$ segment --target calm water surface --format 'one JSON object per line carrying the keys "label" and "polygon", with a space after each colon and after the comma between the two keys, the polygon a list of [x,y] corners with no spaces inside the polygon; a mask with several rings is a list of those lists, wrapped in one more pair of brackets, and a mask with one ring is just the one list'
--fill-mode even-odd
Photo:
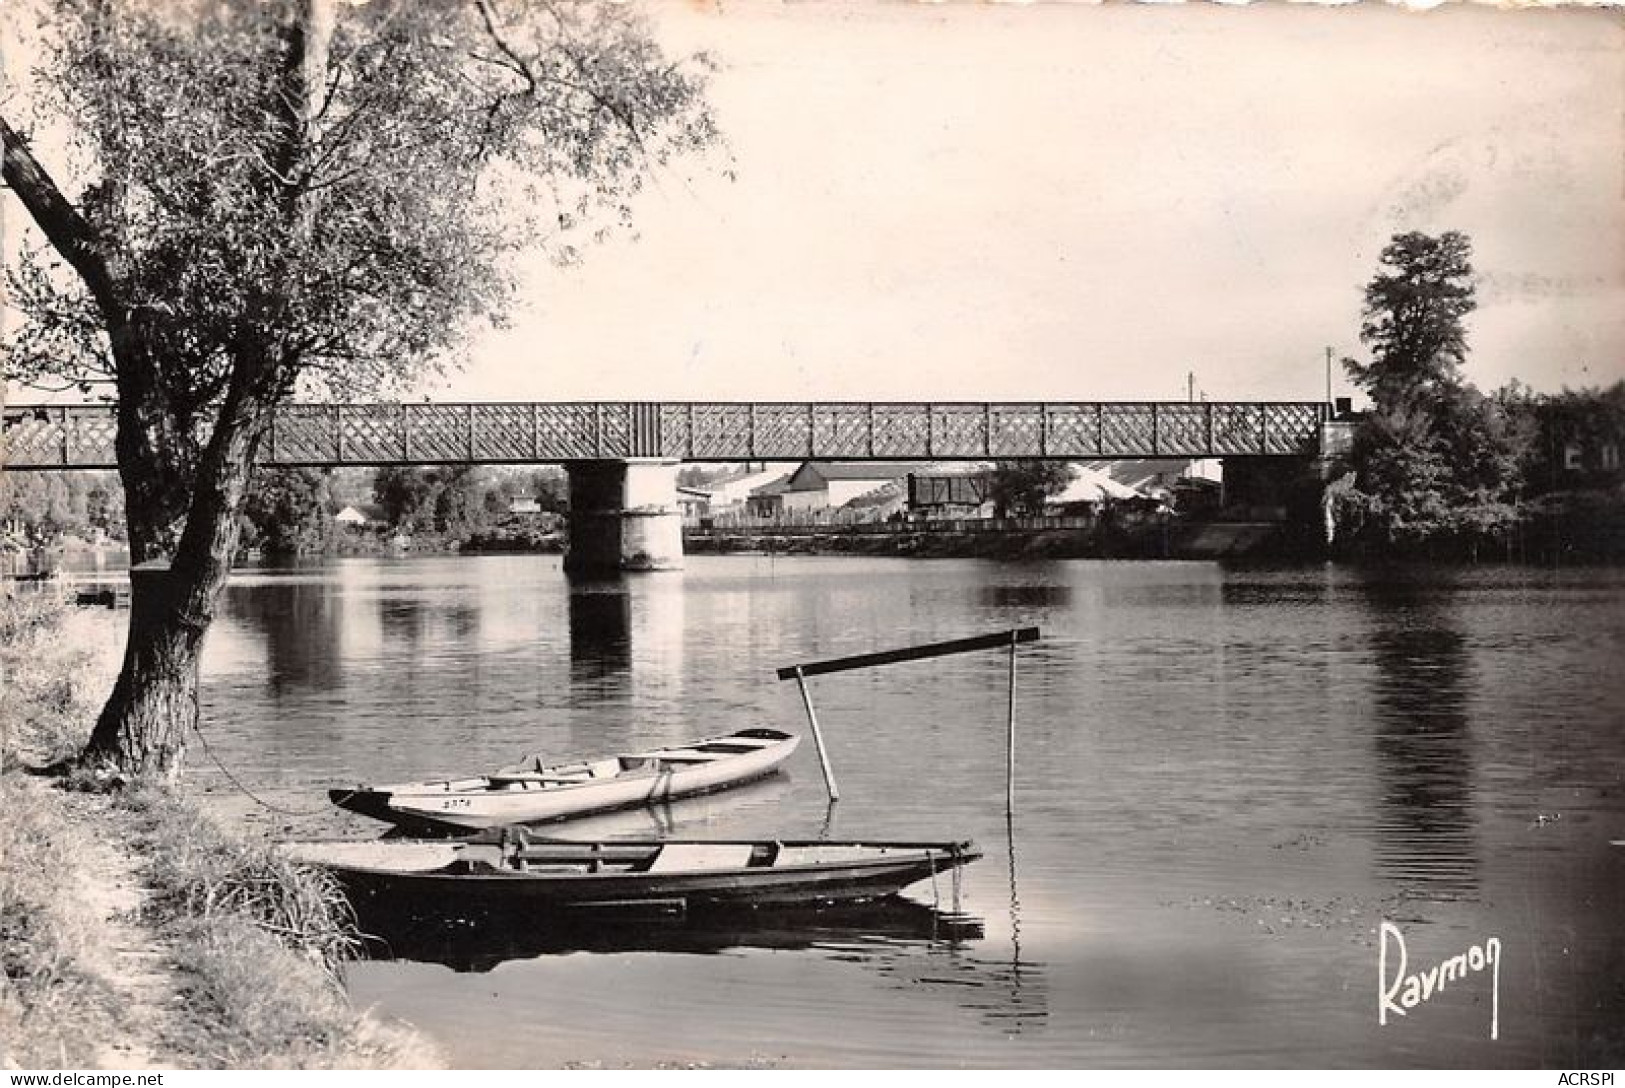
{"label": "calm water surface", "polygon": [[[650,1065],[665,1062],[807,1066],[1618,1065],[1625,1057],[1625,853],[1608,841],[1625,837],[1625,571],[1228,569],[1206,564],[928,562],[839,558],[693,557],[684,573],[572,585],[553,556],[335,561],[306,569],[239,571],[205,655],[206,753],[193,745],[194,774],[219,806],[286,835],[374,836],[382,826],[323,806],[328,785],[483,770],[530,752],[594,755],[758,724],[803,727],[799,695],[773,673],[786,664],[1033,624],[1044,636],[1019,654],[1017,814],[1003,817],[1007,658],[999,651],[818,678],[811,685],[843,798],[828,806],[813,747],[807,742],[782,776],[732,793],[555,827],[564,835],[975,838],[988,854],[952,883],[915,885],[908,904],[853,918],[774,920],[724,933],[620,923],[588,934],[523,933],[475,944],[402,950],[415,959],[355,964],[346,978],[355,1002],[423,1028],[458,1066]],[[1497,937],[1503,947],[1498,996],[1489,971],[1459,981],[1385,1026],[1377,1024],[1379,924],[1398,926],[1415,972]],[[248,801],[214,761],[271,807]]]}

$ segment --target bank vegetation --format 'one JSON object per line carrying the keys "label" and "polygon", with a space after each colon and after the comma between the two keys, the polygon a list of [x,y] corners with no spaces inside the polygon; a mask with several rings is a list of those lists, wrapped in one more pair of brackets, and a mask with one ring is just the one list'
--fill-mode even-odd
{"label": "bank vegetation", "polygon": [[95,778],[84,772],[44,772],[81,748],[117,664],[117,634],[105,613],[71,609],[47,591],[0,597],[0,722],[7,723],[0,744],[0,929],[0,1064],[10,1068],[422,1068],[439,1064],[432,1047],[409,1030],[384,1024],[350,1007],[340,982],[342,964],[358,947],[348,905],[326,875],[282,861],[268,846],[221,825],[172,787],[155,782]]}

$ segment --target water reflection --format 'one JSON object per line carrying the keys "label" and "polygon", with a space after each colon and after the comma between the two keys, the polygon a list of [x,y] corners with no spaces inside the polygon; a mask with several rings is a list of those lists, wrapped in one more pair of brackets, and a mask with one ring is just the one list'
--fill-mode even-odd
{"label": "water reflection", "polygon": [[374,915],[363,920],[369,937],[365,949],[370,958],[438,963],[460,972],[487,972],[502,962],[578,952],[613,953],[641,951],[711,954],[742,948],[786,950],[836,949],[845,954],[871,944],[894,949],[924,945],[955,948],[983,938],[983,925],[978,918],[945,912],[898,896],[844,906],[726,911],[693,916],[624,912],[602,912],[539,919],[530,914],[511,918],[496,917],[473,922],[453,918]]}
{"label": "water reflection", "polygon": [[1477,891],[1478,861],[1472,812],[1473,774],[1468,708],[1471,688],[1466,640],[1453,613],[1450,574],[1432,571],[1421,574],[1386,572],[1365,579],[1362,599],[1371,620],[1370,643],[1375,667],[1373,736],[1377,758],[1380,815],[1377,826],[1376,859],[1381,876],[1425,886],[1434,895],[1462,895]]}
{"label": "water reflection", "polygon": [[793,785],[786,774],[776,773],[764,778],[713,793],[585,816],[533,826],[533,833],[551,838],[587,841],[614,839],[645,839],[691,835],[702,837],[709,832],[709,826],[721,822],[740,826],[754,816],[763,830],[776,830],[772,817],[778,814]]}
{"label": "water reflection", "polygon": [[1009,894],[1009,915],[1011,956],[1003,1001],[986,1007],[983,1011],[989,1019],[1001,1023],[1011,1034],[1048,1020],[1047,992],[1041,984],[1042,970],[1034,971],[1035,965],[1024,962],[1022,954],[1022,910],[1017,879],[1017,853],[1013,812],[1007,812],[1005,821]]}
{"label": "water reflection", "polygon": [[571,579],[567,598],[570,657],[571,691],[585,697],[602,697],[608,694],[624,695],[632,658],[631,646],[632,603],[629,588],[624,578],[611,579]]}
{"label": "water reflection", "polygon": [[[526,921],[496,954],[522,957],[493,976],[404,963],[357,964],[349,979],[358,1002],[413,1021],[466,1062],[546,1063],[562,1054],[618,1064],[787,1054],[810,1065],[1067,1067],[1128,1064],[1387,1065],[1579,1062],[1619,1052],[1625,867],[1605,840],[1625,836],[1625,738],[1620,731],[1623,579],[1615,572],[1552,576],[1475,570],[1408,580],[1345,568],[1228,572],[1209,564],[1002,564],[694,556],[683,574],[582,586],[533,556],[348,562],[236,579],[204,667],[214,755],[250,788],[286,784],[273,802],[308,808],[327,784],[487,769],[531,751],[588,756],[703,736],[722,722],[806,728],[797,692],[772,676],[785,663],[1037,621],[1045,640],[1019,658],[1019,816],[1004,822],[1004,657],[994,653],[935,668],[860,673],[816,692],[844,799],[828,805],[810,736],[784,774],[753,787],[548,829],[559,837],[813,838],[858,839],[967,834],[989,850],[965,875],[964,909],[983,920],[981,937],[934,942],[926,925],[752,924],[674,932],[662,920],[588,934],[580,946],[741,951],[716,955],[552,955],[570,944]],[[1382,1032],[1364,1012],[1376,949],[1361,940],[1406,892],[1421,897],[1414,953],[1430,963],[1492,933],[1509,939],[1501,1040],[1490,1044],[1468,990]],[[491,949],[431,936],[419,954],[472,969],[492,961]],[[460,639],[445,606],[460,598],[483,611],[477,642]],[[914,886],[912,898],[952,919],[952,887]],[[336,612],[284,599],[324,580]],[[335,819],[308,837],[383,831]]]}
{"label": "water reflection", "polygon": [[999,610],[1014,609],[1055,609],[1071,607],[1074,589],[1068,584],[1030,584],[995,584],[976,587],[976,599],[983,608]]}
{"label": "water reflection", "polygon": [[341,687],[344,677],[343,655],[335,652],[343,637],[344,617],[340,599],[322,582],[286,578],[242,585],[233,591],[232,613],[264,637],[266,652],[264,673],[268,690],[276,698],[296,689],[326,691]]}

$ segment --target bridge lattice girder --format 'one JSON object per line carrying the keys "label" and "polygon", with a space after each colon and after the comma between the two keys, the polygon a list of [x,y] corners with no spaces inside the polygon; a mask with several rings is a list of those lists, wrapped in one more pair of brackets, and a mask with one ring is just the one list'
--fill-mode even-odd
{"label": "bridge lattice girder", "polygon": [[[958,402],[948,403],[538,402],[526,403],[287,404],[279,408],[261,460],[279,466],[487,463],[556,463],[602,459],[657,458],[696,461],[923,459],[939,460],[1189,458],[1239,456],[1311,456],[1318,452],[1328,406],[1317,402]],[[12,469],[113,468],[115,419],[110,406],[15,406],[4,410],[5,466]]]}

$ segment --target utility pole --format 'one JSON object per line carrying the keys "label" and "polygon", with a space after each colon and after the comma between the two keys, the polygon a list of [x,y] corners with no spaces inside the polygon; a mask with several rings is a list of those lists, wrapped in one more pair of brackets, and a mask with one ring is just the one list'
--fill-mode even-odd
{"label": "utility pole", "polygon": [[1194,381],[1194,372],[1188,372],[1187,381],[1187,395],[1188,401],[1195,402]]}
{"label": "utility pole", "polygon": [[1332,383],[1333,349],[1330,345],[1325,348],[1326,362],[1326,403],[1330,406],[1333,402]]}

